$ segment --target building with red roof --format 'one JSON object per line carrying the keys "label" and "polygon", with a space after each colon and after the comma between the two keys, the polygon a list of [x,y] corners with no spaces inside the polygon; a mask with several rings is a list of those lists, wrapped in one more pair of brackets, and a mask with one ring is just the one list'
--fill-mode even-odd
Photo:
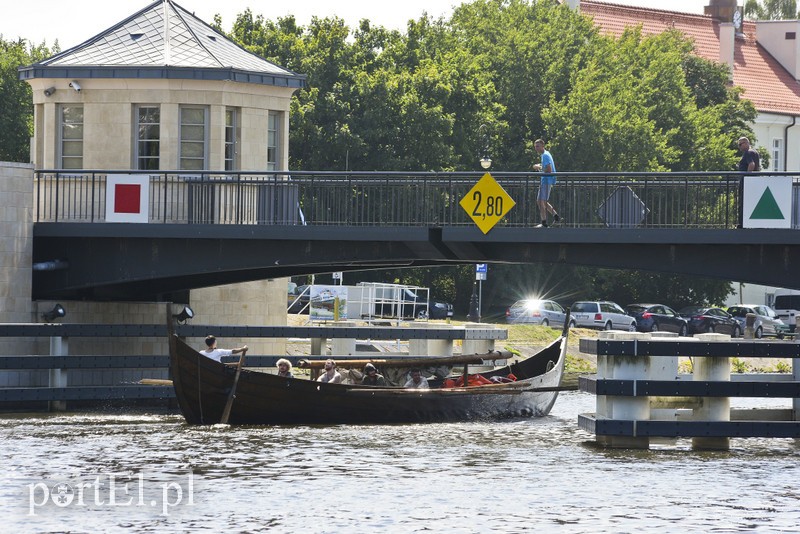
{"label": "building with red roof", "polygon": [[[710,0],[704,14],[692,14],[588,0],[566,0],[567,4],[593,19],[595,25],[605,34],[620,36],[626,28],[640,26],[644,34],[657,34],[671,28],[678,29],[694,42],[696,55],[729,65],[732,71],[732,83],[744,89],[743,97],[752,101],[759,114],[753,126],[757,139],[756,145],[766,147],[771,155],[770,171],[800,170],[800,43],[800,21],[750,21],[742,19],[742,11],[735,0]],[[732,137],[738,137],[738,132],[731,132]]]}

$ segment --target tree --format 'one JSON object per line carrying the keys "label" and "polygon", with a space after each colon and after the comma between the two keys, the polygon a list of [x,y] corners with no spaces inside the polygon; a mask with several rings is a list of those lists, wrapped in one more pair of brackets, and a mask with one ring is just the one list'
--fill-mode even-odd
{"label": "tree", "polygon": [[[426,16],[409,22],[405,35],[362,21],[353,33],[338,19],[314,19],[308,27],[297,26],[291,17],[270,22],[247,11],[238,18],[231,35],[246,48],[281,65],[308,76],[308,88],[297,92],[292,102],[290,138],[290,167],[301,169],[408,170],[473,170],[486,143],[497,168],[512,171],[531,170],[531,140],[544,136],[558,156],[559,171],[714,170],[731,168],[737,158],[733,143],[756,114],[736,89],[727,88],[728,70],[692,56],[692,44],[676,32],[646,37],[631,29],[618,39],[600,36],[589,19],[552,0],[476,0],[457,7],[449,20],[433,20]],[[691,278],[668,275],[638,276],[634,273],[598,275],[600,271],[551,265],[495,266],[499,277],[484,284],[484,307],[501,309],[520,297],[517,291],[548,290],[564,295],[566,304],[601,288],[605,297],[625,303],[642,296],[655,283],[669,287],[700,287],[691,297],[708,303],[730,289],[727,283],[696,284]],[[466,313],[474,279],[473,266],[401,270],[358,274],[359,280],[409,283],[433,288],[435,297],[449,300]],[[595,286],[598,278],[624,278],[643,285],[639,294],[628,284]],[[677,305],[677,290],[658,293],[667,304]],[[545,288],[537,280],[559,287]]]}
{"label": "tree", "polygon": [[18,67],[25,66],[39,61],[49,56],[50,52],[44,44],[33,46],[23,39],[15,41],[4,41],[0,35],[0,161],[30,162],[30,139],[33,134],[33,113],[32,96],[30,86],[18,78]]}
{"label": "tree", "polygon": [[783,20],[800,18],[800,12],[797,11],[797,4],[796,0],[763,0],[763,3],[756,0],[747,0],[744,10],[745,15],[751,19],[762,20]]}

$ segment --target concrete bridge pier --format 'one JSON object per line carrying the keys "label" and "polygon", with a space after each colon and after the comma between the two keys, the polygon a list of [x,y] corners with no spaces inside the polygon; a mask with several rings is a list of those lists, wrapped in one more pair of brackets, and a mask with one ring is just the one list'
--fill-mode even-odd
{"label": "concrete bridge pier", "polygon": [[[331,354],[337,357],[348,356],[354,356],[356,353],[356,341],[355,336],[348,338],[333,338],[331,341]],[[328,324],[333,327],[354,327],[357,325],[353,322],[343,321],[334,321]]]}
{"label": "concrete bridge pier", "polygon": [[[462,354],[483,354],[495,350],[495,339],[468,339],[464,338],[462,345]],[[464,330],[482,330],[495,329],[494,325],[479,323],[464,323]]]}
{"label": "concrete bridge pier", "polygon": [[[423,356],[453,356],[453,341],[446,339],[411,339],[409,342],[409,354]],[[450,325],[444,325],[421,322],[413,324],[415,328],[434,328],[438,329],[447,328],[454,328]]]}
{"label": "concrete bridge pier", "polygon": [[[800,381],[800,358],[794,358],[792,361],[792,376],[794,381]],[[796,421],[800,421],[800,398],[793,398],[793,419]],[[800,334],[800,316],[795,318],[795,333]],[[800,343],[800,335],[796,335],[795,334],[794,343]]]}
{"label": "concrete bridge pier", "polygon": [[[723,356],[721,357],[712,357],[694,358],[693,381],[731,381],[730,357]],[[701,397],[699,406],[693,410],[693,419],[697,421],[730,421],[730,397]],[[728,450],[730,446],[730,437],[694,437],[691,442],[694,449]],[[727,335],[710,333],[697,335],[698,340],[702,342],[723,342],[731,340]]]}
{"label": "concrete bridge pier", "polygon": [[[620,420],[645,421],[650,420],[650,397],[597,396],[597,414],[611,419]],[[639,380],[649,375],[650,357],[636,356],[611,355],[604,357],[602,368],[603,376],[601,370],[600,358],[598,358],[598,379]],[[600,440],[598,435],[598,443],[611,448],[649,449],[649,437],[629,436],[604,436]],[[651,338],[650,334],[644,333],[613,331],[600,333],[599,339],[628,340],[647,340]]]}
{"label": "concrete bridge pier", "polygon": [[[69,347],[68,338],[55,336],[50,338],[50,356],[67,356],[69,353]],[[48,386],[52,388],[63,388],[68,387],[68,372],[64,369],[50,369],[49,376]],[[49,407],[50,411],[66,411],[66,401],[49,401]]]}

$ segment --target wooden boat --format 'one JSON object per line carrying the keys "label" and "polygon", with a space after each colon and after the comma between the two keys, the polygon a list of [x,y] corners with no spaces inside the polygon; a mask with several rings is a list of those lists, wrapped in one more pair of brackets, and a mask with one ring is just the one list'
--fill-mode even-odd
{"label": "wooden boat", "polygon": [[514,375],[517,381],[488,385],[442,389],[434,387],[424,390],[342,384],[330,384],[296,378],[283,378],[273,374],[242,368],[236,381],[236,369],[205,357],[174,335],[170,335],[171,373],[178,403],[187,422],[191,424],[215,424],[220,422],[230,397],[228,424],[340,424],[438,422],[543,416],[549,413],[557,397],[565,363],[567,339],[566,333],[538,353],[520,362],[481,374],[487,378]]}

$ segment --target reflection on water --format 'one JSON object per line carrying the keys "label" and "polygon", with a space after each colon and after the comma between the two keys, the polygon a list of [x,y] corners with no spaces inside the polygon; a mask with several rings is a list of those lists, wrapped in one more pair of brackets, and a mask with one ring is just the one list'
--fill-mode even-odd
{"label": "reflection on water", "polygon": [[[91,414],[8,416],[0,418],[3,469],[0,481],[0,512],[6,520],[5,531],[168,531],[173,530],[309,532],[422,531],[473,532],[518,532],[526,530],[570,532],[761,531],[795,532],[800,524],[799,447],[794,439],[733,440],[730,452],[694,452],[686,439],[646,451],[606,450],[593,446],[593,437],[577,428],[577,413],[593,411],[594,397],[581,393],[561,394],[550,417],[495,423],[463,423],[423,425],[281,427],[189,427],[178,416]],[[44,488],[52,489],[59,481],[69,485],[70,504],[56,505],[57,492],[46,498]],[[109,475],[114,478],[116,498],[111,504]]]}

